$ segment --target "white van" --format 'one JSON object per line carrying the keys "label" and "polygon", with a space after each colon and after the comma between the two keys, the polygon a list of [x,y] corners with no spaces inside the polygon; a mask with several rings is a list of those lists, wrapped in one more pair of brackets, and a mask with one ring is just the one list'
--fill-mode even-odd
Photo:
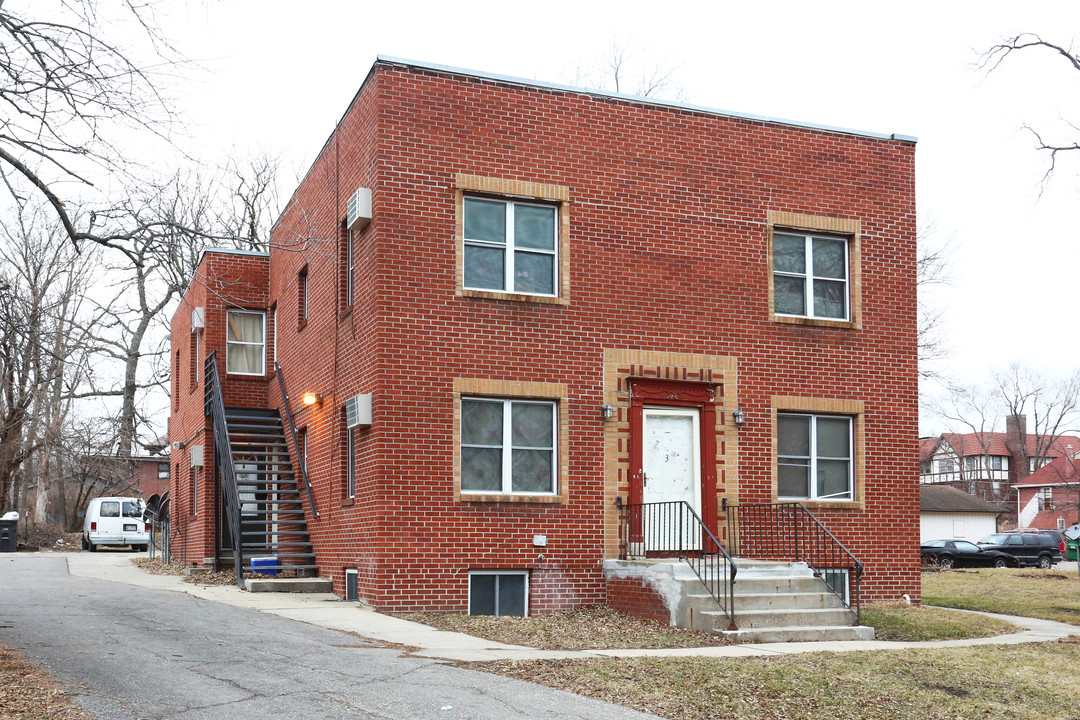
{"label": "white van", "polygon": [[122,497],[101,497],[90,500],[85,515],[82,539],[82,548],[94,552],[99,545],[118,546],[130,546],[133,551],[139,552],[148,550],[149,538],[149,524],[143,520],[144,503],[142,499]]}

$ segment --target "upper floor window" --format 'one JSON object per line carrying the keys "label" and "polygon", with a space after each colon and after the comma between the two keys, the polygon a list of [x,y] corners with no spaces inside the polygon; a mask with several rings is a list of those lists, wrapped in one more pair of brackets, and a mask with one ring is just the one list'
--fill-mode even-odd
{"label": "upper floor window", "polygon": [[852,418],[843,416],[777,413],[778,449],[778,497],[822,501],[854,499],[853,487],[854,469]]}
{"label": "upper floor window", "polygon": [[964,458],[964,462],[965,470],[972,471],[977,470],[979,463],[979,458],[975,456],[969,456]]}
{"label": "upper floor window", "polygon": [[991,456],[991,469],[996,470],[1003,470],[1003,456]]}
{"label": "upper floor window", "polygon": [[464,197],[464,287],[468,289],[501,291],[525,294],[556,295],[558,284],[558,210],[555,206],[476,197]]}
{"label": "upper floor window", "polygon": [[265,314],[260,311],[229,310],[227,315],[226,362],[227,373],[245,375],[263,375],[265,371]]}
{"label": "upper floor window", "polygon": [[943,458],[938,460],[938,473],[951,473],[956,471],[956,464],[952,458]]}
{"label": "upper floor window", "polygon": [[298,307],[297,311],[298,325],[302,327],[306,325],[309,315],[309,296],[308,273],[308,266],[305,265],[299,272],[297,277],[298,299]]}
{"label": "upper floor window", "polygon": [[819,235],[789,232],[775,232],[773,238],[773,262],[774,308],[776,314],[821,319],[846,321],[849,317],[849,297],[848,282],[849,272],[848,243],[846,239]]}
{"label": "upper floor window", "polygon": [[463,398],[461,402],[461,492],[466,493],[517,494],[554,494],[556,489],[557,464],[556,459],[557,414],[555,403],[546,401]]}
{"label": "upper floor window", "polygon": [[1050,510],[1054,509],[1052,490],[1050,487],[1043,487],[1038,492],[1038,507],[1040,511]]}
{"label": "upper floor window", "polygon": [[159,462],[157,468],[157,474],[158,478],[167,479],[170,477],[170,467],[168,462]]}

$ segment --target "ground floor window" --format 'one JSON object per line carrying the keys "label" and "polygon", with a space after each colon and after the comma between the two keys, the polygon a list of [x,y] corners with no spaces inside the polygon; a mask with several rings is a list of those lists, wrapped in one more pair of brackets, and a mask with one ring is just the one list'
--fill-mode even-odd
{"label": "ground floor window", "polygon": [[354,568],[346,568],[344,572],[345,582],[345,601],[358,601],[358,571]]}
{"label": "ground floor window", "polygon": [[845,602],[850,604],[849,591],[849,570],[846,568],[827,568],[822,570],[822,578],[833,592],[837,593]]}
{"label": "ground floor window", "polygon": [[527,615],[527,573],[523,571],[476,571],[469,574],[469,615],[514,616],[523,617]]}
{"label": "ground floor window", "polygon": [[1053,510],[1054,508],[1052,492],[1052,488],[1048,487],[1043,487],[1038,492],[1038,506],[1040,511]]}
{"label": "ground floor window", "polygon": [[816,500],[853,500],[852,418],[840,416],[782,413],[777,416],[778,440],[778,495],[782,498],[794,498]]}
{"label": "ground floor window", "polygon": [[461,402],[461,488],[463,492],[514,494],[553,494],[557,492],[557,468],[556,456],[558,419],[555,402],[545,401],[482,398],[463,398]]}

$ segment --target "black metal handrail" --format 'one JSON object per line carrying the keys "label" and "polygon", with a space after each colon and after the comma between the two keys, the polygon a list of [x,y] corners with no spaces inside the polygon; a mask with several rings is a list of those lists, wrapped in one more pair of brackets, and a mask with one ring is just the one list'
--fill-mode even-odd
{"label": "black metal handrail", "polygon": [[244,589],[241,520],[239,492],[228,431],[223,394],[216,364],[216,351],[211,351],[206,359],[204,376],[205,382],[205,414],[211,417],[213,426],[215,463],[218,468],[225,508],[228,519],[238,587]]}
{"label": "black metal handrail", "polygon": [[[725,506],[729,543],[737,557],[767,560],[804,562],[855,614],[857,624],[861,622],[860,585],[863,565],[800,501],[787,503],[731,504]],[[847,583],[839,582],[833,573],[847,570]]]}
{"label": "black metal handrail", "polygon": [[310,483],[306,466],[306,460],[299,446],[295,425],[280,365],[275,360],[274,367],[278,381],[289,432],[289,439],[295,454],[305,488],[311,512],[314,519],[318,519],[319,515]]}
{"label": "black metal handrail", "polygon": [[690,505],[684,501],[630,504],[620,507],[620,558],[643,557],[677,557],[688,564],[728,618],[730,631],[737,629],[734,612],[734,583],[738,569],[736,563]]}

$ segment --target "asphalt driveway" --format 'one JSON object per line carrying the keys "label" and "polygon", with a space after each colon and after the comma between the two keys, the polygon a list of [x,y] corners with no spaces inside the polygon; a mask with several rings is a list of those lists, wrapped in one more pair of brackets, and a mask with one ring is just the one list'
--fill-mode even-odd
{"label": "asphalt driveway", "polygon": [[64,555],[0,554],[0,642],[46,665],[92,717],[102,720],[183,720],[371,718],[436,718],[639,719],[651,716],[552,689],[455,667],[430,659],[403,657],[400,649],[381,647],[374,641],[253,610],[216,603],[188,595],[69,575]]}

